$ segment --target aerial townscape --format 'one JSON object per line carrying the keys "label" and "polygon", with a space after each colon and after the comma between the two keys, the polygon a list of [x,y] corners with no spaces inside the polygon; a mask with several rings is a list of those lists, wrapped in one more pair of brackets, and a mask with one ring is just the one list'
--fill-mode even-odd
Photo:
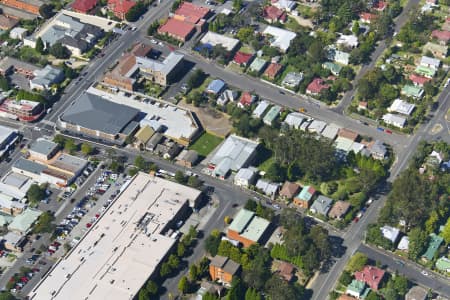
{"label": "aerial townscape", "polygon": [[450,14],[449,0],[0,0],[0,300],[176,300],[450,300]]}

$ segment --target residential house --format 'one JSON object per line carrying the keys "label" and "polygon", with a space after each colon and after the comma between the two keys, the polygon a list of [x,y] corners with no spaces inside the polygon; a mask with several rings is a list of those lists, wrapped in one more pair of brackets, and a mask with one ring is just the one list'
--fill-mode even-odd
{"label": "residential house", "polygon": [[209,17],[210,13],[211,12],[209,8],[196,5],[190,2],[185,1],[181,3],[174,13],[173,18],[188,23],[195,25],[197,30],[201,32],[205,29],[206,25],[206,21]]}
{"label": "residential house", "polygon": [[370,13],[364,12],[360,14],[360,22],[370,24],[376,19],[377,19],[377,15]]}
{"label": "residential house", "polygon": [[375,140],[374,142],[370,144],[369,148],[371,156],[375,159],[377,159],[381,160],[385,159],[388,151],[387,148],[382,141],[378,140]]}
{"label": "residential house", "polygon": [[321,91],[329,88],[330,86],[323,81],[323,79],[319,78],[314,78],[311,83],[307,86],[306,92],[307,94],[316,95],[320,94]]}
{"label": "residential house", "polygon": [[7,16],[3,14],[1,14],[0,17],[0,30],[4,30],[5,31],[9,30],[13,28],[19,23],[19,19],[15,18],[16,17]]}
{"label": "residential house", "polygon": [[277,117],[279,116],[282,109],[280,106],[276,105],[275,105],[270,108],[270,109],[265,115],[263,118],[263,123],[269,126],[271,126]]}
{"label": "residential house", "polygon": [[350,207],[350,203],[345,201],[337,201],[333,206],[329,212],[328,215],[330,218],[339,219],[343,218],[348,211]]}
{"label": "residential house", "polygon": [[263,18],[269,23],[277,23],[275,22],[285,23],[287,19],[287,14],[283,10],[278,8],[274,6],[266,6],[263,10]]}
{"label": "residential house", "polygon": [[276,7],[285,11],[286,11],[290,12],[294,10],[296,6],[297,5],[295,1],[287,0],[271,0],[271,4]]}
{"label": "residential house", "polygon": [[358,47],[359,42],[358,41],[358,37],[354,35],[347,35],[341,34],[337,40],[336,43],[337,45],[342,46],[349,48],[354,48]]}
{"label": "residential house", "polygon": [[299,128],[303,121],[307,118],[304,114],[297,112],[292,112],[287,115],[284,121],[284,123],[288,125],[291,128],[299,129]]}
{"label": "residential house", "polygon": [[433,30],[431,36],[433,38],[437,39],[440,43],[442,45],[447,45],[450,39],[450,31],[444,30]]}
{"label": "residential house", "polygon": [[437,260],[435,265],[438,270],[445,272],[450,273],[450,259],[446,257],[442,256],[444,257],[441,257]]}
{"label": "residential house", "polygon": [[210,47],[212,47],[220,45],[226,49],[228,53],[232,53],[237,48],[240,43],[241,42],[237,39],[233,38],[210,31],[208,31],[203,37],[200,41],[202,45],[207,45]]}
{"label": "residential house", "polygon": [[249,67],[249,70],[259,75],[259,73],[260,75],[266,66],[268,62],[263,59],[258,57],[256,57],[252,62]]}
{"label": "residential house", "polygon": [[292,199],[298,194],[300,187],[298,184],[292,182],[286,181],[283,185],[280,191],[279,195],[283,198],[287,200],[291,200]]}
{"label": "residential house", "polygon": [[136,1],[132,0],[108,0],[107,6],[109,10],[113,12],[115,16],[122,20],[125,20],[125,17],[128,12],[132,7],[136,5]]}
{"label": "residential house", "polygon": [[414,104],[411,104],[405,101],[400,99],[396,99],[387,110],[389,112],[394,112],[399,113],[405,115],[411,115],[412,111],[414,110],[415,106]]}
{"label": "residential house", "polygon": [[265,239],[268,232],[270,226],[270,222],[266,220],[255,215],[255,213],[251,211],[245,209],[241,209],[235,217],[230,225],[227,230],[227,237],[242,243],[244,247],[248,247],[253,244],[258,243]]}
{"label": "residential house", "polygon": [[430,79],[432,78],[428,78],[424,76],[418,75],[414,73],[413,73],[411,74],[410,74],[409,78],[413,83],[416,87],[417,86],[423,87],[424,84],[432,80]]}
{"label": "residential house", "polygon": [[184,42],[188,41],[192,37],[196,30],[195,25],[173,18],[169,18],[166,22],[157,29],[159,34],[167,35],[179,41]]}
{"label": "residential house", "polygon": [[284,66],[278,63],[271,63],[266,69],[264,73],[264,76],[271,80],[274,80],[282,70]]}
{"label": "residential house", "polygon": [[194,167],[197,163],[199,159],[199,157],[198,153],[194,150],[183,149],[181,152],[177,157],[176,162],[177,164],[185,167],[190,168]]}
{"label": "residential house", "polygon": [[366,290],[366,286],[365,282],[353,279],[351,283],[348,285],[346,289],[345,294],[350,295],[359,299],[363,298],[362,296],[364,295]]}
{"label": "residential house", "polygon": [[407,236],[402,236],[402,237],[399,242],[397,246],[397,249],[403,251],[408,251],[409,247],[409,237]]}
{"label": "residential house", "polygon": [[297,34],[291,31],[272,26],[267,26],[263,32],[264,36],[269,36],[269,40],[272,47],[276,47],[277,48],[284,53],[289,49],[290,43],[296,36]]}
{"label": "residential house", "polygon": [[93,11],[97,4],[98,0],[75,0],[72,5],[72,10],[76,12],[81,13],[87,14]]}
{"label": "residential house", "polygon": [[359,138],[359,134],[351,130],[344,128],[340,128],[338,132],[338,137],[344,138],[353,142],[354,142]]}
{"label": "residential house", "polygon": [[257,175],[256,169],[251,167],[249,168],[241,168],[236,174],[233,181],[235,185],[242,187],[250,187],[248,186],[254,185]]}
{"label": "residential house", "polygon": [[394,114],[389,113],[382,116],[382,119],[386,124],[394,126],[400,128],[404,128],[405,124],[406,124],[406,120],[405,118]]}
{"label": "residential house", "polygon": [[249,65],[249,64],[252,60],[254,56],[254,54],[246,53],[239,51],[237,51],[232,61],[240,66],[245,67]]}
{"label": "residential house", "polygon": [[368,106],[368,102],[366,101],[359,101],[358,106],[358,111],[365,110],[367,110]]}
{"label": "residential house", "polygon": [[423,66],[436,70],[439,69],[441,62],[439,59],[432,58],[427,56],[422,56],[421,58],[420,65]]}
{"label": "residential house", "polygon": [[206,92],[209,94],[215,95],[216,96],[220,94],[226,87],[226,83],[223,81],[219,79],[214,79],[214,80],[210,82],[206,89]]}
{"label": "residential house", "polygon": [[43,69],[33,71],[35,77],[29,80],[31,90],[32,89],[41,90],[46,90],[51,89],[52,85],[60,83],[64,80],[65,76],[63,70],[50,65],[46,65]]}
{"label": "residential house", "polygon": [[293,203],[298,206],[304,208],[309,208],[311,201],[314,196],[316,192],[316,191],[313,187],[308,185],[309,186],[304,186],[299,194],[295,197],[294,198]]}
{"label": "residential house", "polygon": [[405,298],[405,300],[424,300],[428,299],[428,291],[422,287],[417,285],[413,287],[406,293]]}
{"label": "residential house", "polygon": [[400,233],[399,229],[396,228],[391,226],[386,225],[380,228],[380,229],[383,236],[385,238],[392,242],[393,245],[395,245],[399,237]]}
{"label": "residential house", "polygon": [[323,121],[319,120],[316,119],[315,121],[314,119],[308,127],[308,131],[312,133],[316,133],[316,134],[320,135],[324,129],[327,125],[327,123]]}
{"label": "residential house", "polygon": [[319,214],[324,216],[328,216],[327,215],[330,210],[333,202],[333,200],[325,196],[321,195],[319,195],[312,205],[310,209],[311,212],[315,214]]}
{"label": "residential house", "polygon": [[344,65],[348,65],[349,63],[350,55],[349,53],[338,50],[332,47],[328,49],[327,54],[327,58],[332,61],[334,61],[340,64]]}
{"label": "residential house", "polygon": [[145,149],[149,151],[154,151],[159,143],[164,139],[164,135],[163,134],[159,132],[155,132],[145,145]]}
{"label": "residential house", "polygon": [[264,100],[261,100],[253,111],[252,114],[253,117],[257,118],[261,118],[264,114],[268,108],[270,104],[268,101]]}
{"label": "residential house", "polygon": [[294,276],[295,270],[295,268],[293,264],[286,262],[282,261],[278,266],[276,272],[280,278],[288,282],[291,282]]}
{"label": "residential house", "polygon": [[221,93],[217,100],[217,104],[222,106],[228,103],[229,101],[234,102],[236,101],[238,96],[238,92],[233,90],[226,89],[226,90]]}
{"label": "residential house", "polygon": [[239,101],[238,106],[239,107],[243,109],[243,108],[251,106],[257,99],[255,95],[253,95],[248,92],[243,92],[241,96]]}
{"label": "residential house", "polygon": [[342,68],[343,67],[335,63],[330,62],[326,62],[322,64],[322,67],[325,69],[331,70],[329,71],[334,75],[339,76],[340,72]]}
{"label": "residential house", "polygon": [[429,238],[428,247],[424,254],[422,255],[422,259],[429,261],[432,261],[440,246],[443,242],[444,241],[443,238],[439,236],[434,233],[433,233],[429,235]]}
{"label": "residential house", "polygon": [[12,40],[13,39],[23,40],[27,35],[28,30],[25,28],[19,27],[15,27],[10,31],[9,36]]}
{"label": "residential house", "polygon": [[256,188],[266,195],[273,198],[277,195],[279,189],[279,185],[278,183],[274,183],[264,179],[259,179],[256,183]]}
{"label": "residential house", "polygon": [[334,140],[338,134],[338,133],[340,129],[337,125],[333,124],[328,124],[324,129],[321,134],[322,136],[327,138],[331,140]]}
{"label": "residential house", "polygon": [[444,45],[435,44],[435,43],[428,42],[428,43],[424,45],[423,49],[423,53],[427,53],[429,50],[433,55],[433,56],[437,57],[441,59],[445,59],[447,56],[448,51],[448,47]]}
{"label": "residential house", "polygon": [[215,255],[211,260],[209,268],[209,273],[213,281],[218,281],[226,285],[231,286],[232,281],[235,276],[237,276],[241,269],[241,265],[228,258],[223,256]]}
{"label": "residential house", "polygon": [[303,79],[303,73],[290,72],[288,73],[287,73],[282,82],[282,85],[291,89],[296,89],[299,85]]}
{"label": "residential house", "polygon": [[356,280],[366,283],[372,290],[377,291],[380,287],[381,284],[385,277],[385,271],[377,267],[366,265],[363,269],[362,271],[358,271],[354,273],[354,276]]}
{"label": "residential house", "polygon": [[417,99],[422,98],[424,91],[421,87],[413,85],[409,85],[407,84],[402,88],[401,93],[402,94],[408,97],[416,98]]}
{"label": "residential house", "polygon": [[431,78],[430,79],[434,77],[436,73],[436,69],[435,69],[421,65],[418,65],[414,71],[416,73],[427,78]]}

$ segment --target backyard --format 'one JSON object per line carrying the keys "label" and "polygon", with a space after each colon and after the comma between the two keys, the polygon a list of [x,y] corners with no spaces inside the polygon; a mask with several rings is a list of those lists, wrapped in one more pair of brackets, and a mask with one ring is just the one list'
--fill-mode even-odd
{"label": "backyard", "polygon": [[209,133],[205,132],[194,144],[190,146],[190,150],[195,150],[198,154],[204,157],[205,157],[210,153],[221,143],[223,139],[219,137]]}

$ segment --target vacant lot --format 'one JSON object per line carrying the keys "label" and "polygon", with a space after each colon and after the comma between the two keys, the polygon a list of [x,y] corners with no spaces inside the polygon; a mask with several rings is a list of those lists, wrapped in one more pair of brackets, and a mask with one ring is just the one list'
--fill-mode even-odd
{"label": "vacant lot", "polygon": [[206,132],[189,148],[196,151],[197,151],[199,155],[205,157],[211,152],[221,143],[223,139],[219,137]]}

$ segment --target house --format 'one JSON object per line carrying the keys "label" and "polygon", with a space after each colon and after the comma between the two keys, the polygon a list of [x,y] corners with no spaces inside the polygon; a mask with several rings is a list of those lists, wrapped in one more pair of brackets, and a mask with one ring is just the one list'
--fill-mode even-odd
{"label": "house", "polygon": [[428,299],[428,291],[420,286],[414,286],[407,292],[405,296],[405,300],[424,300]]}
{"label": "house", "polygon": [[271,0],[271,4],[276,7],[285,11],[291,12],[291,11],[295,9],[296,5],[296,3],[295,1],[287,0]]}
{"label": "house", "polygon": [[208,31],[203,37],[200,41],[202,45],[208,45],[209,47],[213,47],[219,45],[220,45],[226,49],[229,53],[231,53],[237,48],[240,43],[239,39],[232,38],[210,31]]}
{"label": "house", "polygon": [[247,167],[251,162],[256,154],[259,143],[234,135],[230,135],[221,145],[209,161],[208,166],[213,172],[214,175],[223,178],[232,170],[237,172],[240,168]]}
{"label": "house", "polygon": [[386,225],[380,228],[383,237],[391,241],[394,246],[396,243],[400,234],[400,230],[391,226]]}
{"label": "house", "polygon": [[72,5],[72,10],[76,12],[81,13],[87,14],[93,11],[97,4],[98,0],[75,0],[73,4]]}
{"label": "house", "polygon": [[338,50],[332,47],[330,47],[327,52],[327,57],[328,59],[336,62],[343,65],[349,65],[350,55],[349,53]]}
{"label": "house", "polygon": [[206,21],[208,18],[211,12],[209,8],[196,5],[190,2],[185,1],[181,3],[174,13],[173,18],[188,23],[195,25],[199,31],[203,31],[206,25]]}
{"label": "house", "polygon": [[435,265],[438,270],[449,273],[450,271],[450,259],[446,257],[440,257],[436,262],[436,264]]}
{"label": "house", "polygon": [[253,95],[248,92],[243,92],[241,96],[239,101],[238,106],[239,107],[243,109],[243,108],[251,106],[256,100],[257,99],[255,95]]}
{"label": "house", "polygon": [[278,63],[271,63],[266,69],[264,73],[264,77],[265,75],[268,79],[273,80],[276,78],[283,68],[283,65],[282,65]]}
{"label": "house", "polygon": [[256,118],[260,118],[263,116],[270,104],[268,101],[264,100],[260,101],[252,113],[252,116]]}
{"label": "house", "polygon": [[298,184],[292,182],[286,181],[283,185],[280,191],[279,195],[283,198],[287,200],[291,200],[292,199],[298,194],[300,187]]}
{"label": "house", "polygon": [[39,69],[40,68],[32,64],[21,61],[12,57],[7,56],[0,60],[0,74],[3,76],[7,76],[13,73],[17,73],[23,76],[28,78],[32,78],[34,75],[34,71]]}
{"label": "house", "polygon": [[275,22],[285,23],[287,19],[287,14],[283,10],[278,8],[274,6],[266,6],[263,10],[263,19],[269,23],[277,23]]}
{"label": "house", "polygon": [[312,133],[316,133],[316,134],[320,135],[326,126],[327,124],[326,122],[319,120],[316,119],[315,121],[314,119],[308,127],[308,131]]}
{"label": "house", "polygon": [[420,65],[423,66],[436,70],[439,69],[441,62],[439,59],[432,58],[427,56],[422,56],[421,58]]}
{"label": "house", "polygon": [[385,271],[377,267],[366,265],[363,269],[362,271],[358,271],[354,273],[354,276],[356,280],[366,283],[372,290],[377,291],[379,288],[381,283],[384,279],[385,275]]}
{"label": "house", "polygon": [[273,183],[264,179],[259,179],[256,183],[256,189],[260,190],[261,192],[270,197],[274,198],[278,192],[279,188],[279,184],[277,183]]}
{"label": "house", "polygon": [[377,15],[370,13],[364,12],[360,14],[360,22],[370,24],[377,18]]}
{"label": "house", "polygon": [[432,78],[428,78],[424,76],[418,75],[414,73],[413,73],[411,74],[410,74],[409,78],[413,83],[416,87],[417,86],[423,87],[424,84],[432,80],[430,79]]}
{"label": "house", "polygon": [[35,77],[29,80],[31,90],[32,89],[41,90],[46,90],[51,89],[52,85],[60,83],[64,80],[65,76],[63,70],[50,65],[46,65],[43,69],[33,71]]}
{"label": "house", "polygon": [[295,268],[293,264],[286,262],[282,261],[278,266],[276,272],[280,278],[288,282],[292,281],[292,280],[294,276]]}
{"label": "house", "polygon": [[5,249],[14,252],[22,252],[25,245],[28,241],[26,237],[26,236],[12,232],[9,232],[1,238],[1,242],[2,242]]}
{"label": "house", "polygon": [[155,133],[154,129],[150,126],[146,125],[144,125],[137,131],[134,137],[135,141],[134,140],[134,144],[138,149],[143,150],[145,149],[145,146],[150,139],[153,135]]}
{"label": "house", "polygon": [[233,181],[235,185],[242,187],[248,187],[254,184],[257,174],[256,170],[257,169],[249,167],[251,168],[241,168],[236,174]]}
{"label": "house", "polygon": [[447,56],[448,51],[448,47],[444,45],[441,45],[430,42],[426,43],[423,48],[423,53],[427,53],[429,50],[433,55],[433,56],[437,57],[441,59],[445,59]]}
{"label": "house", "polygon": [[259,75],[264,69],[266,67],[267,61],[264,60],[264,59],[257,57],[252,61],[252,62],[249,67],[249,70]]}
{"label": "house", "polygon": [[336,137],[338,133],[340,128],[337,125],[333,124],[328,124],[324,129],[321,134],[322,136],[327,138],[331,140],[334,140]]}
{"label": "house", "polygon": [[375,159],[381,160],[385,159],[388,151],[387,148],[382,141],[378,140],[376,140],[368,146],[368,148],[370,151],[371,156]]}
{"label": "house", "polygon": [[331,62],[326,62],[322,64],[322,67],[325,69],[331,70],[329,71],[334,75],[339,76],[339,74],[342,68],[343,67],[339,65]]}
{"label": "house", "polygon": [[31,158],[37,160],[39,160],[45,162],[49,160],[58,152],[60,148],[58,144],[46,139],[42,138],[38,138],[37,140],[32,143],[29,147],[28,151]]}
{"label": "house", "polygon": [[429,238],[428,247],[424,254],[422,255],[422,259],[429,261],[432,261],[440,246],[443,242],[444,241],[443,238],[439,236],[434,233],[433,233],[429,235]]}
{"label": "house", "polygon": [[337,219],[341,219],[348,211],[350,207],[350,203],[345,201],[337,201],[333,206],[328,214],[329,217],[332,218]]}
{"label": "house", "polygon": [[263,32],[264,36],[269,36],[269,40],[272,47],[276,47],[277,48],[284,53],[289,49],[290,43],[296,36],[296,33],[295,33],[291,31],[272,26],[267,26]]}
{"label": "house", "polygon": [[409,247],[409,240],[408,236],[404,235],[400,240],[400,242],[398,242],[397,249],[403,251],[408,251]]}
{"label": "house", "polygon": [[357,47],[359,43],[358,41],[358,37],[354,35],[347,35],[341,34],[337,41],[336,42],[337,45],[346,47],[351,48],[355,48]]}
{"label": "house", "polygon": [[191,167],[195,166],[199,159],[199,156],[197,152],[193,150],[189,150],[185,149],[181,151],[181,152],[178,156],[176,160],[178,160],[176,162],[177,164],[188,168],[193,168]]}
{"label": "house", "polygon": [[333,200],[329,198],[322,195],[318,196],[315,202],[312,204],[310,209],[313,214],[318,214],[326,217],[331,208],[332,203],[333,205]]}
{"label": "house", "polygon": [[359,101],[358,106],[358,111],[365,110],[367,110],[368,106],[368,102],[366,101]]}
{"label": "house", "polygon": [[254,55],[249,53],[245,53],[240,51],[237,51],[232,61],[240,66],[246,67],[251,61],[253,59]]}
{"label": "house", "polygon": [[42,212],[38,210],[28,208],[25,210],[20,214],[16,216],[12,222],[8,225],[8,229],[13,232],[23,235],[23,234],[27,234],[38,219]]}
{"label": "house", "polygon": [[394,114],[388,113],[382,116],[382,119],[386,124],[391,125],[400,128],[404,128],[405,124],[406,124],[406,120],[405,118]]}
{"label": "house", "polygon": [[353,142],[354,142],[359,138],[359,134],[351,130],[344,128],[340,128],[338,132],[338,137],[343,138],[344,138]]}
{"label": "house", "polygon": [[433,30],[431,36],[433,38],[437,39],[442,45],[446,45],[450,39],[450,31],[444,30]]}
{"label": "house", "polygon": [[269,126],[271,126],[275,120],[279,115],[282,109],[280,106],[276,105],[275,105],[270,108],[270,109],[265,115],[263,119],[263,123]]}
{"label": "house", "polygon": [[321,91],[329,88],[330,87],[328,84],[324,83],[323,79],[319,78],[314,78],[311,83],[307,86],[306,92],[307,94],[316,95],[320,94]]}
{"label": "house", "polygon": [[227,257],[216,255],[211,260],[209,267],[209,273],[211,277],[212,281],[218,281],[226,285],[231,286],[232,281],[235,276],[237,276],[241,269],[240,265]]}
{"label": "house", "polygon": [[434,149],[430,154],[426,160],[426,164],[429,166],[436,168],[438,168],[441,164],[443,160],[443,154],[436,151]]}
{"label": "house", "polygon": [[115,16],[122,20],[125,20],[125,17],[128,12],[132,7],[136,5],[136,2],[133,0],[108,0],[107,6],[109,10],[113,12]]}
{"label": "house", "polygon": [[195,32],[195,27],[193,24],[189,23],[173,18],[169,18],[165,24],[161,25],[158,29],[159,34],[167,35],[179,41],[184,42],[190,39]]}
{"label": "house", "polygon": [[288,73],[287,73],[282,82],[282,85],[291,89],[296,89],[299,85],[303,79],[303,73],[290,72]]}
{"label": "house", "polygon": [[16,39],[23,40],[27,35],[27,29],[20,27],[15,27],[10,31],[9,36],[12,39]]}
{"label": "house", "polygon": [[270,226],[270,222],[266,220],[255,215],[255,213],[251,211],[245,209],[241,209],[235,217],[230,225],[227,230],[227,237],[242,243],[244,247],[248,247],[253,244],[261,242],[266,236],[268,230]]}
{"label": "house", "polygon": [[0,17],[0,30],[4,30],[5,31],[9,30],[13,28],[19,23],[19,19],[15,18],[16,17],[7,16],[3,14],[1,14]]}
{"label": "house", "polygon": [[387,110],[389,112],[394,112],[410,116],[413,110],[414,110],[415,106],[414,104],[411,104],[405,101],[400,99],[396,99]]}
{"label": "house", "polygon": [[214,80],[210,82],[206,89],[206,92],[210,94],[217,95],[219,95],[226,87],[226,83],[223,81],[219,79],[214,79]]}
{"label": "house", "polygon": [[238,92],[237,91],[226,89],[228,90],[226,90],[222,92],[217,100],[217,104],[222,106],[228,103],[229,101],[234,102],[236,101],[238,96]]}
{"label": "house", "polygon": [[304,208],[309,208],[311,201],[314,196],[316,192],[316,190],[311,186],[304,186],[299,194],[295,197],[294,198],[293,203],[298,206]]}
{"label": "house", "polygon": [[307,118],[304,114],[297,112],[292,112],[287,115],[284,121],[284,123],[288,125],[291,128],[299,129],[299,128],[303,121]]}
{"label": "house", "polygon": [[14,197],[13,197],[2,192],[0,192],[0,209],[1,213],[7,214],[13,216],[14,216],[18,215],[22,213],[26,206],[22,202],[18,201],[14,201]]}
{"label": "house", "polygon": [[434,77],[436,73],[436,70],[432,68],[427,67],[422,65],[418,65],[414,71],[415,73],[423,76],[430,79]]}
{"label": "house", "polygon": [[150,151],[154,151],[159,143],[164,139],[164,135],[163,134],[159,132],[155,132],[153,135],[146,144],[145,147],[146,150]]}
{"label": "house", "polygon": [[387,2],[386,2],[379,0],[377,1],[376,1],[374,5],[371,7],[375,10],[381,12],[385,10],[388,5]]}
{"label": "house", "polygon": [[366,290],[366,286],[365,282],[353,279],[351,283],[347,286],[345,293],[346,294],[350,295],[357,298],[357,299],[361,299],[364,294]]}
{"label": "house", "polygon": [[402,94],[408,97],[416,98],[417,99],[422,98],[424,91],[421,87],[413,85],[408,85],[408,84],[402,87],[401,94]]}
{"label": "house", "polygon": [[39,10],[40,8],[44,3],[43,1],[37,0],[29,1],[31,0],[1,0],[1,4],[12,8],[16,10],[22,11],[39,16],[40,14]]}

